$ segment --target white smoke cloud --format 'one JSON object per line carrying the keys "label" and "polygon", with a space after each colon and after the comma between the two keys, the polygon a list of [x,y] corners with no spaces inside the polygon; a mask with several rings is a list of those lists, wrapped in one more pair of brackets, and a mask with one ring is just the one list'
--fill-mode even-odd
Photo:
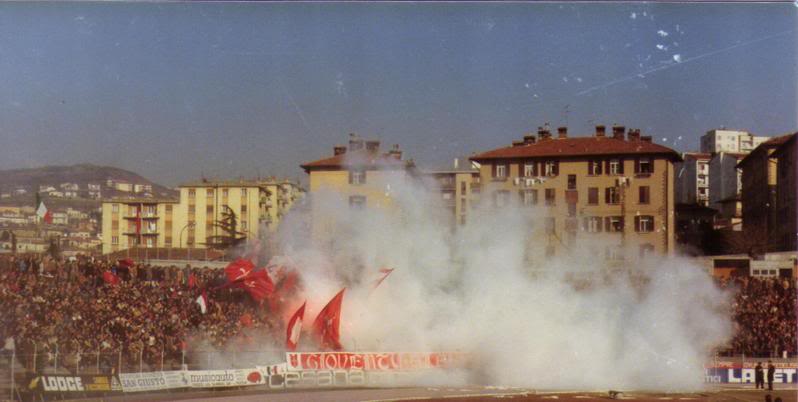
{"label": "white smoke cloud", "polygon": [[[308,325],[327,301],[344,285],[348,289],[344,299],[341,334],[345,349],[376,351],[464,351],[475,356],[467,381],[499,386],[592,390],[614,388],[656,390],[689,390],[702,388],[704,364],[712,348],[725,342],[731,334],[727,295],[716,287],[705,271],[680,258],[651,259],[635,263],[631,273],[609,273],[602,251],[613,239],[583,240],[590,235],[578,235],[577,246],[551,260],[528,259],[543,255],[547,237],[543,229],[544,209],[512,207],[493,212],[483,208],[469,210],[469,222],[454,233],[447,224],[450,212],[440,206],[440,194],[431,185],[421,186],[397,174],[379,182],[370,175],[363,188],[379,192],[390,184],[393,209],[352,210],[340,193],[321,191],[311,195],[312,208],[290,213],[276,236],[279,251],[290,255],[301,268],[308,305],[305,318]],[[307,214],[312,210],[325,219],[326,229],[313,235]],[[396,268],[377,290],[371,291],[380,267]],[[570,277],[590,278],[588,287],[577,289]],[[306,331],[300,344],[312,350]]]}

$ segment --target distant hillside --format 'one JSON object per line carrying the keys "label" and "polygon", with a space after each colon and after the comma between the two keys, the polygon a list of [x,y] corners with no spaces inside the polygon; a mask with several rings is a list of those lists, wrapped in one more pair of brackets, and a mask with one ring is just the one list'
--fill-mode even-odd
{"label": "distant hillside", "polygon": [[[78,184],[78,199],[87,198],[88,184],[99,185],[103,198],[135,194],[116,189],[107,185],[109,180],[126,183],[152,186],[152,197],[177,197],[177,192],[149,180],[133,172],[114,167],[88,164],[79,164],[69,166],[49,166],[26,169],[0,170],[0,194],[11,194],[11,197],[2,198],[2,204],[25,202],[34,198],[41,186],[52,186],[58,191],[62,190],[61,185],[67,183]],[[23,189],[27,192],[21,195],[14,192],[19,189]],[[48,198],[44,193],[42,198]]]}

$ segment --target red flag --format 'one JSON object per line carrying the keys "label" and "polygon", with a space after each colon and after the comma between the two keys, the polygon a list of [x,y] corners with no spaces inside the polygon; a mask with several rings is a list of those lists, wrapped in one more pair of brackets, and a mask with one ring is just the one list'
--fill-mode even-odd
{"label": "red flag", "polygon": [[329,301],[327,305],[323,308],[314,321],[313,326],[313,330],[314,336],[323,349],[341,350],[342,346],[340,343],[340,319],[342,303],[345,287]]}
{"label": "red flag", "polygon": [[128,268],[132,267],[135,263],[131,258],[126,258],[124,259],[119,259],[118,262],[119,266],[122,267]]}
{"label": "red flag", "polygon": [[44,218],[44,222],[48,224],[52,224],[53,220],[53,216],[51,212],[48,210],[45,214],[43,220]]}
{"label": "red flag", "polygon": [[267,272],[263,270],[259,270],[248,274],[247,278],[241,282],[236,286],[246,290],[254,300],[260,302],[267,298],[274,290],[274,286]]}
{"label": "red flag", "polygon": [[394,269],[392,268],[382,268],[378,271],[382,274],[383,274],[381,278],[377,280],[373,286],[373,289],[375,289],[392,273]]}
{"label": "red flag", "polygon": [[188,279],[188,287],[191,288],[195,287],[196,285],[196,278],[193,272],[189,274]]}
{"label": "red flag", "polygon": [[250,275],[255,268],[255,266],[250,260],[239,258],[230,263],[225,269],[225,272],[230,283],[231,282],[236,282],[246,278]]}
{"label": "red flag", "polygon": [[304,316],[306,302],[303,302],[302,306],[296,311],[290,319],[287,325],[286,342],[286,348],[292,351],[296,350],[300,336],[301,332],[302,323]]}
{"label": "red flag", "polygon": [[104,271],[103,274],[103,280],[108,284],[113,285],[117,285],[120,281],[120,280],[117,275],[116,275],[110,271]]}

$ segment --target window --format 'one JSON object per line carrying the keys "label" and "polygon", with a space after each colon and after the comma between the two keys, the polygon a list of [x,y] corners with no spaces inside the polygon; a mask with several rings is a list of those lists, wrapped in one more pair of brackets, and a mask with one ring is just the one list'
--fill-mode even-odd
{"label": "window", "polygon": [[117,236],[112,236],[111,241],[112,244],[114,245],[118,245],[119,243],[119,237]]}
{"label": "window", "polygon": [[536,165],[533,161],[532,163],[525,163],[523,166],[523,176],[526,177],[532,177],[537,175],[536,169]]}
{"label": "window", "polygon": [[620,192],[618,188],[616,187],[609,187],[605,189],[605,203],[608,204],[619,204],[620,202]]}
{"label": "window", "polygon": [[213,214],[214,210],[214,207],[212,205],[208,205],[206,208],[207,215],[208,214]]}
{"label": "window", "polygon": [[112,213],[118,213],[119,211],[119,204],[112,204]]}
{"label": "window", "polygon": [[554,176],[558,175],[558,161],[546,161],[544,167],[544,172],[545,176]]}
{"label": "window", "polygon": [[453,198],[453,193],[448,191],[442,193],[442,198],[445,200],[449,200]]}
{"label": "window", "polygon": [[548,206],[554,206],[556,203],[555,194],[555,189],[545,189],[545,205]]}
{"label": "window", "polygon": [[639,254],[640,258],[644,258],[654,253],[655,247],[654,249],[654,245],[650,244],[646,243],[648,244],[643,244],[639,246]]}
{"label": "window", "polygon": [[242,215],[247,213],[247,205],[241,205],[241,213]]}
{"label": "window", "polygon": [[165,211],[167,214],[172,212],[172,205],[165,205]]}
{"label": "window", "polygon": [[172,238],[170,237],[165,237],[164,245],[167,247],[171,247],[172,245]]}
{"label": "window", "polygon": [[548,217],[546,218],[545,219],[545,230],[547,235],[554,235],[555,233],[555,228],[556,222],[554,217]]}
{"label": "window", "polygon": [[212,189],[207,189],[206,192],[206,197],[208,198],[212,198],[214,195],[214,190]]}
{"label": "window", "polygon": [[623,174],[623,165],[621,160],[619,159],[611,159],[609,162],[609,166],[608,173],[612,175],[618,175]]}
{"label": "window", "polygon": [[567,185],[568,185],[567,189],[570,190],[576,190],[576,175],[572,174],[569,174],[568,176],[568,180]]}
{"label": "window", "polygon": [[361,185],[366,183],[366,174],[365,170],[359,170],[350,170],[349,173],[349,184],[356,185]]}
{"label": "window", "polygon": [[467,188],[465,180],[460,183],[460,191],[463,195],[467,192]]}
{"label": "window", "polygon": [[640,215],[635,217],[635,230],[640,233],[645,233],[652,232],[654,228],[654,216]]}
{"label": "window", "polygon": [[602,173],[602,161],[600,160],[592,160],[588,162],[588,175],[601,175]]}
{"label": "window", "polygon": [[531,189],[527,189],[522,191],[522,206],[532,206],[537,205],[538,201],[538,190]]}
{"label": "window", "polygon": [[650,187],[648,186],[640,186],[639,189],[639,203],[642,204],[649,204],[650,202]]}
{"label": "window", "polygon": [[196,193],[195,189],[192,188],[188,190],[188,197],[190,198],[194,198],[196,194]]}
{"label": "window", "polygon": [[568,216],[571,217],[575,217],[576,215],[577,208],[575,203],[569,203],[567,204],[568,208]]}
{"label": "window", "polygon": [[246,231],[248,228],[248,222],[242,220],[241,223],[241,230],[242,230]]}
{"label": "window", "polygon": [[620,261],[624,260],[624,257],[622,248],[617,246],[606,246],[605,251],[606,259],[609,260]]}
{"label": "window", "polygon": [[602,232],[602,217],[583,217],[583,224],[584,230],[590,233],[595,233]]}
{"label": "window", "polygon": [[188,208],[188,213],[190,214],[194,214],[195,212],[195,205],[189,205]]}
{"label": "window", "polygon": [[653,173],[653,164],[650,158],[646,157],[642,157],[636,160],[635,173],[642,174],[649,174]]}
{"label": "window", "polygon": [[222,196],[226,198],[226,196],[227,198],[229,193],[228,189],[223,189],[222,192]]}
{"label": "window", "polygon": [[507,166],[502,164],[503,165],[493,165],[494,167],[494,178],[506,178],[507,176]]}
{"label": "window", "polygon": [[242,198],[246,198],[247,196],[247,190],[246,188],[242,188],[241,191],[241,196]]}
{"label": "window", "polygon": [[350,196],[349,199],[349,205],[351,209],[360,210],[364,209],[366,202],[366,197],[364,196]]}
{"label": "window", "polygon": [[623,232],[624,228],[624,220],[622,216],[611,216],[609,217],[605,217],[605,221],[604,230],[607,232]]}
{"label": "window", "polygon": [[596,187],[592,187],[588,188],[588,205],[598,205],[598,188]]}
{"label": "window", "polygon": [[505,190],[494,191],[493,195],[494,199],[493,199],[495,207],[506,207],[509,203],[509,198],[510,192]]}

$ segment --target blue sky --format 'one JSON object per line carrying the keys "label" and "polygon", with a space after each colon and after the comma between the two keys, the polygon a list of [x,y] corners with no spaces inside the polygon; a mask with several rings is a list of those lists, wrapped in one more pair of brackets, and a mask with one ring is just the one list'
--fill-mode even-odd
{"label": "blue sky", "polygon": [[506,145],[548,121],[555,127],[567,123],[571,135],[588,135],[595,124],[624,124],[679,150],[695,149],[703,132],[722,126],[771,135],[798,130],[797,7],[791,4],[698,4],[626,3],[577,4],[465,3],[461,4],[199,3],[94,3],[46,4],[0,4],[0,164],[2,169],[88,162],[129,168],[167,186],[204,176],[226,178],[274,175],[303,178],[299,163],[324,157],[351,132],[397,144],[421,166],[442,166],[455,157]]}

